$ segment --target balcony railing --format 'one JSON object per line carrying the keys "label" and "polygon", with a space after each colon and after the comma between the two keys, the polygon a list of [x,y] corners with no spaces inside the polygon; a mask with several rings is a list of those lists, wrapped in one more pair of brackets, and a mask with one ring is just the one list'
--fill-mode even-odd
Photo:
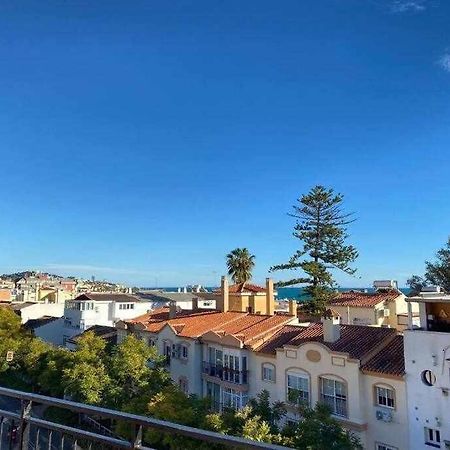
{"label": "balcony railing", "polygon": [[248,370],[237,370],[221,365],[212,364],[208,362],[203,362],[203,373],[213,377],[219,378],[220,380],[225,381],[232,383],[239,384],[248,384]]}
{"label": "balcony railing", "polygon": [[[148,429],[171,435],[176,435],[209,443],[249,449],[286,450],[286,447],[258,442],[177,424],[152,418],[117,411],[45,396],[17,391],[0,387],[0,396],[5,397],[11,401],[13,406],[7,409],[0,409],[0,450],[90,450],[94,448],[140,450],[152,450],[142,441],[143,432]],[[46,407],[55,407],[85,416],[93,416],[98,420],[124,421],[130,424],[130,429],[135,431],[134,438],[129,440],[123,439],[112,434],[106,434],[100,429],[92,431],[65,425],[41,417],[42,409]],[[18,410],[16,404],[21,405]]]}

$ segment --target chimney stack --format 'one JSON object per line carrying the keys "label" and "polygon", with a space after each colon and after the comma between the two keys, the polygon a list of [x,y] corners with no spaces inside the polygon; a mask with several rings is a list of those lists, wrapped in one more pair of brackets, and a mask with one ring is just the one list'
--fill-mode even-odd
{"label": "chimney stack", "polygon": [[229,289],[228,280],[226,276],[222,276],[221,279],[221,301],[220,310],[223,312],[228,312],[229,308]]}
{"label": "chimney stack", "polygon": [[289,299],[289,315],[294,316],[298,315],[297,314],[297,304],[296,300],[292,299]]}
{"label": "chimney stack", "polygon": [[199,301],[198,297],[194,297],[192,300],[192,311],[197,311],[199,308]]}
{"label": "chimney stack", "polygon": [[176,313],[177,309],[176,303],[175,301],[171,301],[169,304],[169,319],[174,319],[176,317]]}
{"label": "chimney stack", "polygon": [[272,279],[270,278],[266,278],[266,314],[269,315],[274,315],[274,302],[275,304],[274,295],[274,284]]}
{"label": "chimney stack", "polygon": [[324,342],[328,342],[331,343],[335,342],[340,339],[340,318],[337,314],[332,312],[331,310],[327,310],[324,317],[322,318],[323,328],[323,336]]}

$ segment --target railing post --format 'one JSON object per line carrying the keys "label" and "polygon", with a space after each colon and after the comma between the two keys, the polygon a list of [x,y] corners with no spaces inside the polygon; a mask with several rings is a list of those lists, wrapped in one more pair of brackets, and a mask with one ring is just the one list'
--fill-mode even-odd
{"label": "railing post", "polygon": [[142,446],[142,441],[143,427],[140,425],[138,428],[135,439],[133,444],[133,448],[136,449],[140,448],[141,444]]}
{"label": "railing post", "polygon": [[[27,419],[30,417],[32,406],[32,401],[27,401],[23,400],[22,402],[20,423],[19,426],[19,440],[18,438],[19,446],[20,450],[28,450],[29,444],[29,439],[30,429],[29,424]],[[12,429],[11,432],[12,435]]]}

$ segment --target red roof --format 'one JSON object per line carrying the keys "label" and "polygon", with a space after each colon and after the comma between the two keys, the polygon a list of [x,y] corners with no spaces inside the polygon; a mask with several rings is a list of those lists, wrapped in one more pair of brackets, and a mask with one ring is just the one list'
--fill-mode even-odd
{"label": "red roof", "polygon": [[[229,293],[259,293],[266,292],[265,288],[257,285],[246,283],[237,283],[239,284],[234,284],[229,286]],[[221,288],[220,288],[214,292],[216,293],[220,293],[221,292]]]}
{"label": "red roof", "polygon": [[382,348],[364,364],[361,367],[364,371],[397,376],[403,376],[405,372],[404,347],[403,335],[397,335],[390,343]]}
{"label": "red roof", "polygon": [[332,351],[344,353],[348,353],[351,358],[357,359],[361,359],[371,354],[376,347],[386,339],[390,341],[396,334],[396,330],[390,328],[374,327],[354,325],[340,325],[340,338],[334,342],[325,342],[323,339],[323,327],[322,323],[315,323],[305,328],[290,326],[285,326],[255,351],[263,353],[276,354],[276,349],[286,345],[295,346],[299,346],[308,342],[319,342],[327,347]]}
{"label": "red roof", "polygon": [[134,319],[125,321],[128,325],[139,324],[144,326],[146,331],[153,333],[158,333],[168,324],[172,326],[176,334],[182,337],[197,338],[209,331],[213,331],[227,335],[232,335],[238,338],[246,345],[251,345],[257,339],[267,334],[274,333],[281,327],[293,319],[293,317],[288,315],[265,315],[251,314],[244,312],[232,312],[205,311],[199,312],[185,311],[179,312],[175,318],[169,320],[169,312],[168,308],[161,308],[152,312],[143,315]]}
{"label": "red roof", "polygon": [[339,293],[336,297],[331,300],[330,304],[335,306],[339,306],[362,307],[371,308],[383,302],[389,302],[394,300],[399,297],[402,293],[396,290],[388,290],[384,291],[378,291],[374,293],[368,293],[355,291],[351,291]]}

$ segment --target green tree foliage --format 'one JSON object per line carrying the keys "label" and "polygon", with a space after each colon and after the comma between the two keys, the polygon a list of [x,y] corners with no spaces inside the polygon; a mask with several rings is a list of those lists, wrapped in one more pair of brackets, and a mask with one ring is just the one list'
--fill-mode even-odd
{"label": "green tree foliage", "polygon": [[229,253],[226,257],[227,263],[228,275],[230,275],[234,283],[245,283],[252,279],[252,273],[255,263],[255,256],[250,254],[249,250],[246,248],[236,248]]}
{"label": "green tree foliage", "polygon": [[0,307],[0,373],[7,371],[12,365],[16,364],[17,359],[16,355],[12,363],[6,361],[6,356],[8,351],[12,351],[15,354],[20,348],[21,342],[24,337],[24,334],[21,328],[21,320],[12,310],[6,307]]}
{"label": "green tree foliage", "polygon": [[298,449],[313,450],[362,450],[363,448],[358,438],[342,428],[335,419],[331,417],[329,408],[326,405],[318,403],[314,408],[301,407],[300,411],[302,419],[298,424],[290,429],[291,438],[286,440],[286,444]]}
{"label": "green tree foliage", "polygon": [[63,378],[62,382],[65,389],[65,393],[71,396],[74,400],[92,404],[101,404],[103,399],[103,394],[108,391],[111,383],[105,362],[106,358],[105,350],[106,342],[92,332],[86,332],[77,341],[77,347],[73,354],[71,364],[67,367],[63,369]]}
{"label": "green tree foliage", "polygon": [[301,276],[277,283],[277,287],[298,284],[305,285],[304,293],[306,298],[305,309],[315,315],[323,314],[332,295],[332,288],[336,286],[331,272],[336,269],[351,275],[355,274],[355,269],[351,268],[351,264],[355,261],[358,255],[356,248],[345,243],[348,237],[347,231],[347,225],[354,221],[351,214],[344,213],[342,208],[343,196],[335,193],[333,189],[328,189],[322,186],[315,186],[311,191],[298,199],[298,204],[293,207],[293,212],[288,215],[296,219],[293,235],[302,243],[300,247],[287,263],[272,266],[270,271],[287,270],[301,270]]}
{"label": "green tree foliage", "polygon": [[146,393],[156,393],[161,389],[168,384],[170,379],[167,372],[161,367],[164,357],[159,355],[155,347],[149,346],[142,340],[138,339],[133,335],[128,335],[114,350],[111,358],[109,362],[110,376],[112,381],[109,391],[109,403],[116,407],[130,401],[130,399],[139,398]]}
{"label": "green tree foliage", "polygon": [[412,290],[413,294],[417,294],[425,285],[432,285],[441,286],[446,292],[450,292],[450,236],[444,247],[438,250],[436,254],[436,258],[435,262],[425,261],[425,274],[423,277],[414,275],[406,282]]}

